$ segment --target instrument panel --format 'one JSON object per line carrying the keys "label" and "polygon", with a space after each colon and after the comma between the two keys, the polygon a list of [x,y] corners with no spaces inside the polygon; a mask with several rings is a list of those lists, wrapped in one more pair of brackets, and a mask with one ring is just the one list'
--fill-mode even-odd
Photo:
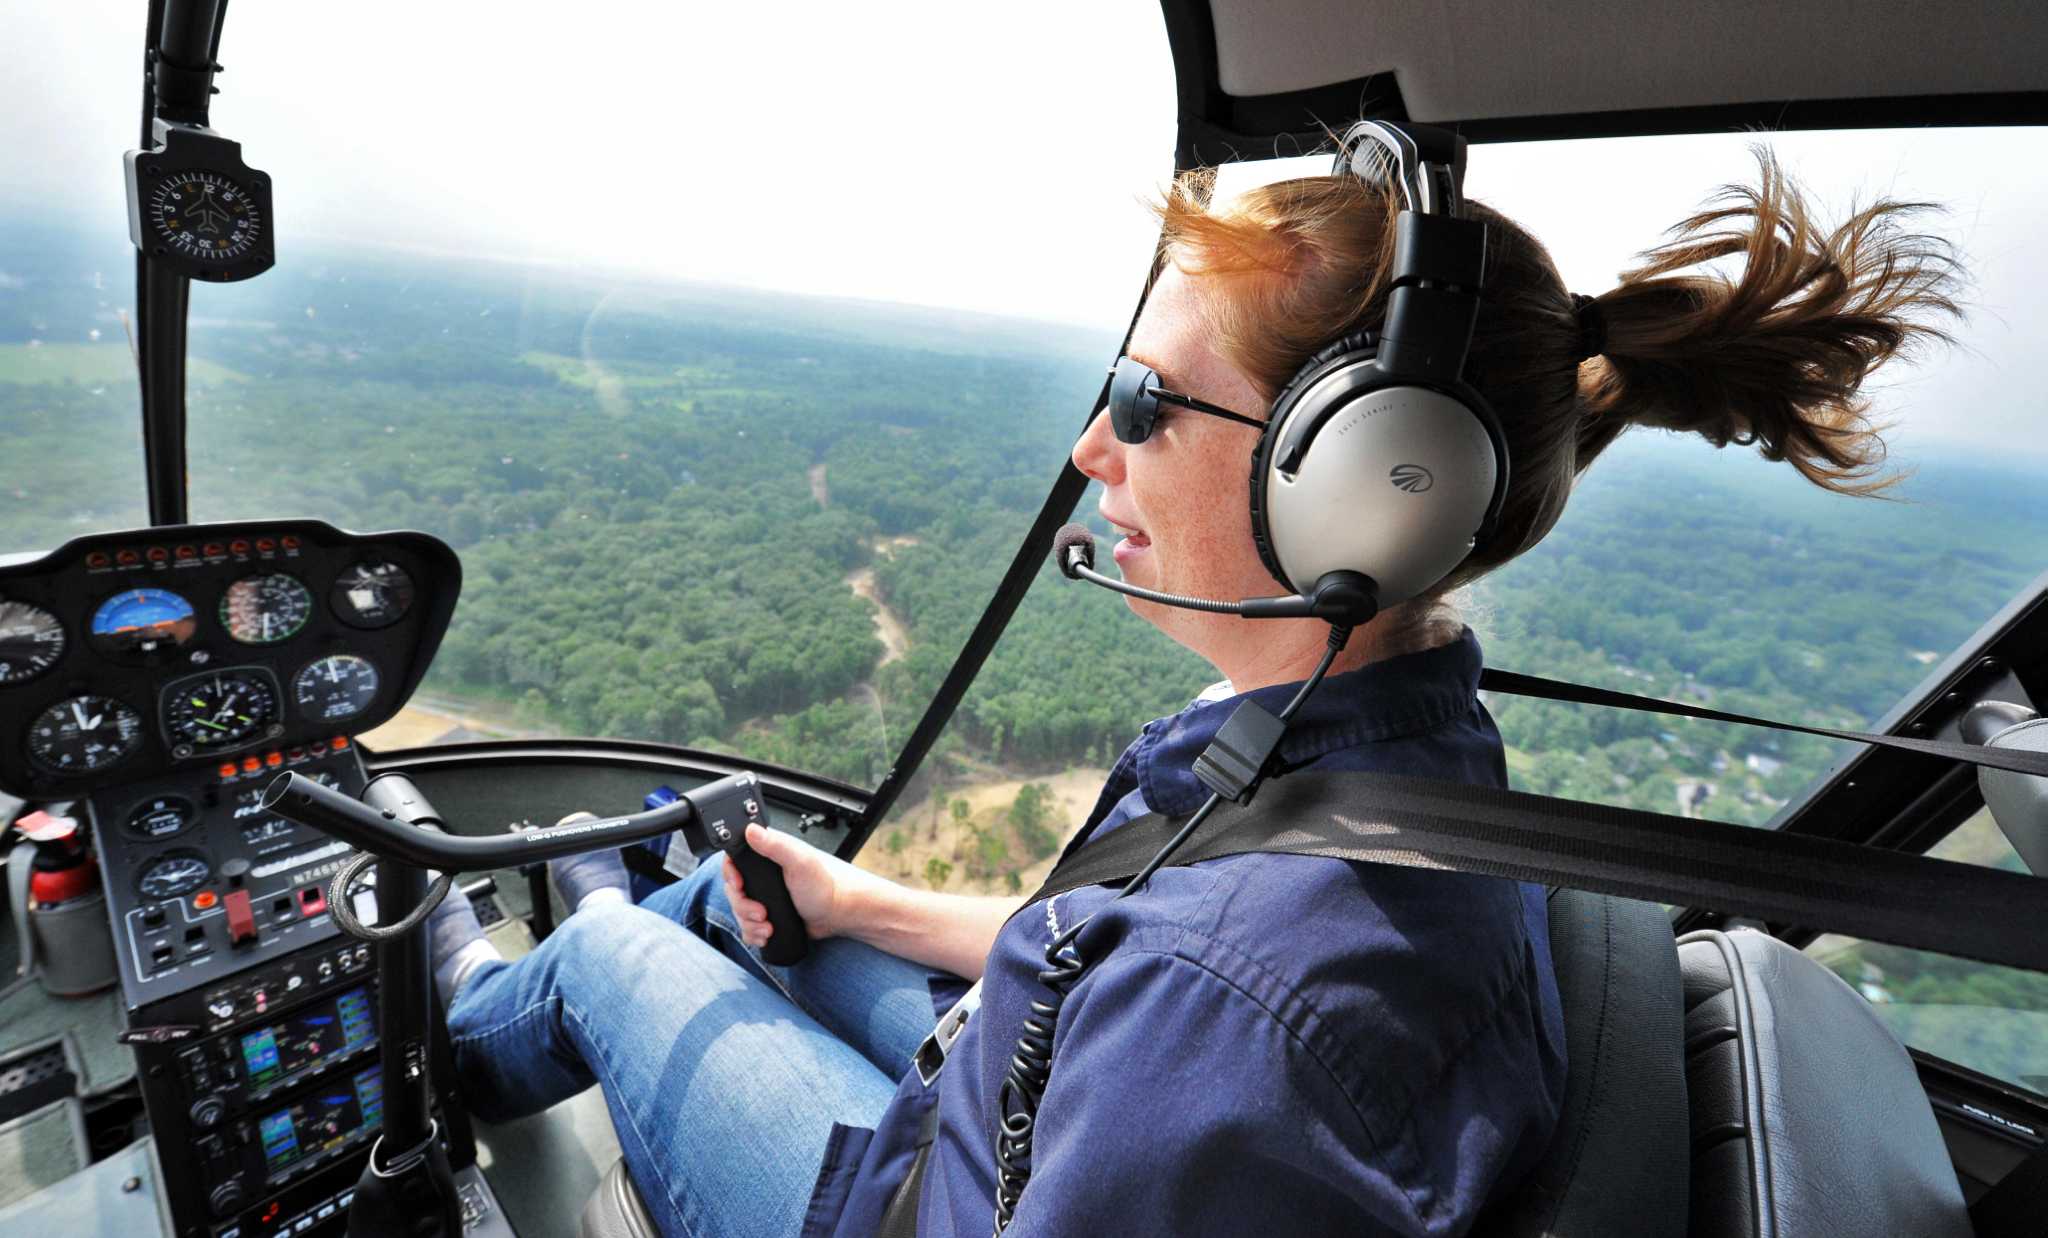
{"label": "instrument panel", "polygon": [[277,520],[163,527],[79,538],[39,559],[0,568],[0,789],[36,800],[215,763],[223,777],[274,768],[395,715],[421,678],[447,626],[460,586],[460,564],[446,544],[419,532],[353,535],[317,520]]}

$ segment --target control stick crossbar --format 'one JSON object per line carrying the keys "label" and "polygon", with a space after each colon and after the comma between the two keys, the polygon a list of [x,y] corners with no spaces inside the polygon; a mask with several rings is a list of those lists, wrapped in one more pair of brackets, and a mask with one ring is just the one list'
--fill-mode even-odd
{"label": "control stick crossbar", "polygon": [[639,813],[491,836],[453,835],[438,827],[444,825],[409,782],[394,774],[380,775],[370,786],[393,783],[380,794],[365,793],[383,806],[360,801],[298,773],[283,773],[265,789],[261,806],[282,817],[321,831],[383,859],[448,873],[513,867],[581,852],[615,847],[675,831],[693,822],[735,863],[747,895],[764,905],[773,931],[760,956],[771,965],[789,966],[808,954],[808,933],[790,897],[780,866],[754,850],[745,839],[748,824],[769,825],[761,785],[752,772],[720,778],[683,793],[676,801]]}
{"label": "control stick crossbar", "polygon": [[701,816],[689,794],[669,804],[638,813],[493,836],[456,835],[416,826],[440,823],[404,820],[396,811],[378,809],[301,774],[293,772],[280,775],[264,791],[262,807],[293,822],[322,831],[361,850],[426,868],[458,872],[508,868],[590,850],[619,846],[679,830]]}

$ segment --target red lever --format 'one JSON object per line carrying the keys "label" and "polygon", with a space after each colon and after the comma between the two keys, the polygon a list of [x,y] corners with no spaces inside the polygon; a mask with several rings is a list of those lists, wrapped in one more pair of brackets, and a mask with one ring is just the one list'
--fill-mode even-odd
{"label": "red lever", "polygon": [[239,889],[228,892],[224,899],[230,944],[238,946],[256,940],[257,932],[248,891]]}

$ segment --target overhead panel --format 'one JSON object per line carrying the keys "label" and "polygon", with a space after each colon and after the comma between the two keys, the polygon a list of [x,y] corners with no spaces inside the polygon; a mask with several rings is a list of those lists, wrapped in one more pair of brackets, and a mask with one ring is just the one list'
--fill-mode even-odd
{"label": "overhead panel", "polygon": [[1880,124],[2048,122],[2048,5],[1931,5],[1894,0],[1746,0],[1687,4],[1573,0],[1515,4],[1386,0],[1164,0],[1180,83],[1184,157],[1197,147],[1206,162],[1292,152],[1360,114],[1459,124],[1474,139]]}

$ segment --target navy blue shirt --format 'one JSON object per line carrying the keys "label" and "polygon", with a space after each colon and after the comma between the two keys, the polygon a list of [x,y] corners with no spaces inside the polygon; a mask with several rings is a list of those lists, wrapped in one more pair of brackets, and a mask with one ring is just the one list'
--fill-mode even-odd
{"label": "navy blue shirt", "polygon": [[[1089,886],[1028,905],[1001,929],[986,964],[981,1004],[930,1089],[911,1070],[875,1131],[836,1127],[813,1197],[804,1235],[866,1238],[907,1173],[921,1116],[936,1102],[940,1121],[921,1194],[918,1233],[936,1238],[986,1238],[993,1228],[997,1096],[1051,936],[1086,920],[1078,945],[1091,966],[1063,1004],[1049,1084],[1037,1118],[1033,1173],[1009,1235],[1340,1233],[1349,1237],[1464,1234],[1487,1199],[1530,1169],[1554,1129],[1564,1090],[1563,1032],[1541,887],[1506,880],[1303,856],[1250,853],[1160,870],[1142,893],[1111,903],[1112,890]],[[1455,643],[1328,678],[1298,716],[1279,751],[1284,768],[1407,773],[1498,787],[1507,782],[1500,736],[1476,694],[1481,650],[1468,630]],[[1240,698],[1205,695],[1175,716],[1150,723],[1120,758],[1075,845],[1150,811],[1184,817],[1207,797],[1190,767]],[[1283,684],[1245,694],[1276,715],[1297,687]]]}

